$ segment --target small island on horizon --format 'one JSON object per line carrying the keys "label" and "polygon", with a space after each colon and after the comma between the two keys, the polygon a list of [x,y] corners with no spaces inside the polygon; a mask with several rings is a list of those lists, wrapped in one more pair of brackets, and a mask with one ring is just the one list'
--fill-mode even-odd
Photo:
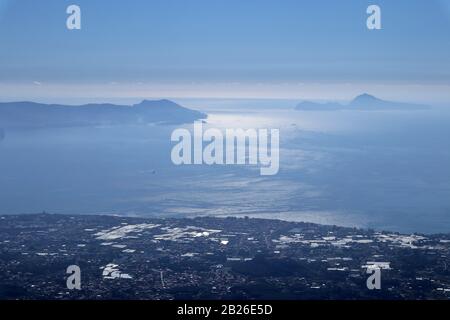
{"label": "small island on horizon", "polygon": [[403,102],[398,102],[383,100],[376,97],[367,93],[363,93],[352,100],[347,104],[343,104],[335,102],[320,103],[309,101],[304,101],[298,104],[295,109],[297,110],[312,111],[324,111],[347,110],[368,110],[372,111],[379,110],[424,110],[432,108],[427,105],[407,103]]}

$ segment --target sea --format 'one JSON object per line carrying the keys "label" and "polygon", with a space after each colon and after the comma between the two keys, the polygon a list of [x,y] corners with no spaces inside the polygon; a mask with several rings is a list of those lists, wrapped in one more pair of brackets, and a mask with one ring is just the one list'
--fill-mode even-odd
{"label": "sea", "polygon": [[450,106],[435,106],[429,110],[407,111],[367,111],[363,110],[295,111],[295,100],[224,99],[173,99],[184,106],[206,112],[208,117],[204,124],[205,128],[279,129],[280,135],[280,161],[278,175],[261,176],[258,165],[175,165],[171,160],[171,151],[175,144],[171,139],[171,133],[178,128],[192,129],[193,124],[169,125],[161,124],[33,129],[5,131],[0,142],[0,214],[54,213],[69,214],[105,214],[152,217],[243,216],[385,230],[406,233],[450,233]]}

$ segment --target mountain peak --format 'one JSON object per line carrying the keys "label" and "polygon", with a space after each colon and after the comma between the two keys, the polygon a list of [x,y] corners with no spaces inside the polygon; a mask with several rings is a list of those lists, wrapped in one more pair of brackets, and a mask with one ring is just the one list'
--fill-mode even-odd
{"label": "mountain peak", "polygon": [[353,102],[357,101],[362,102],[373,101],[377,101],[381,100],[379,99],[374,96],[367,93],[362,93],[364,94],[359,95],[353,99]]}
{"label": "mountain peak", "polygon": [[170,100],[166,99],[154,100],[150,100],[144,99],[139,103],[134,105],[134,106],[143,107],[162,107],[166,108],[175,107],[181,107],[181,106],[174,102]]}
{"label": "mountain peak", "polygon": [[357,97],[357,98],[360,97],[374,98],[376,97],[372,95],[367,93],[363,93],[358,96]]}

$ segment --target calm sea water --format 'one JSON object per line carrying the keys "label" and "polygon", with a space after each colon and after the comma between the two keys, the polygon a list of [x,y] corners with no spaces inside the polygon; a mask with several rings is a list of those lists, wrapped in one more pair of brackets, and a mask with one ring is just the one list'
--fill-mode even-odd
{"label": "calm sea water", "polygon": [[171,144],[170,135],[174,127],[166,126],[142,126],[48,129],[6,132],[6,138],[0,142],[0,214],[11,214],[43,212],[80,214],[97,213],[148,216],[242,215],[401,231],[430,233],[450,232],[450,113],[446,108],[409,112],[376,112],[354,111],[310,112],[293,111],[291,102],[225,101],[186,100],[180,102],[189,107],[196,107],[209,113],[208,126],[222,128],[279,128],[281,141],[280,171],[278,175],[261,177],[257,167],[245,166],[174,166],[170,159]]}

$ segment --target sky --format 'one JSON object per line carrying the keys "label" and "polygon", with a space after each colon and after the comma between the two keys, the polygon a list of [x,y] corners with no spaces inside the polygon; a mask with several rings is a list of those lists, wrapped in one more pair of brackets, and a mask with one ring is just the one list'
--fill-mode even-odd
{"label": "sky", "polygon": [[[450,0],[409,0],[381,1],[351,0],[347,1],[325,0],[135,0],[121,1],[99,0],[0,0],[0,100],[24,100],[115,99],[131,97],[200,97],[322,99],[345,100],[364,91],[399,100],[444,103],[450,102]],[[382,30],[368,30],[366,26],[366,7],[375,3],[381,7]],[[72,4],[80,5],[82,30],[68,30],[66,26],[66,8]]]}

